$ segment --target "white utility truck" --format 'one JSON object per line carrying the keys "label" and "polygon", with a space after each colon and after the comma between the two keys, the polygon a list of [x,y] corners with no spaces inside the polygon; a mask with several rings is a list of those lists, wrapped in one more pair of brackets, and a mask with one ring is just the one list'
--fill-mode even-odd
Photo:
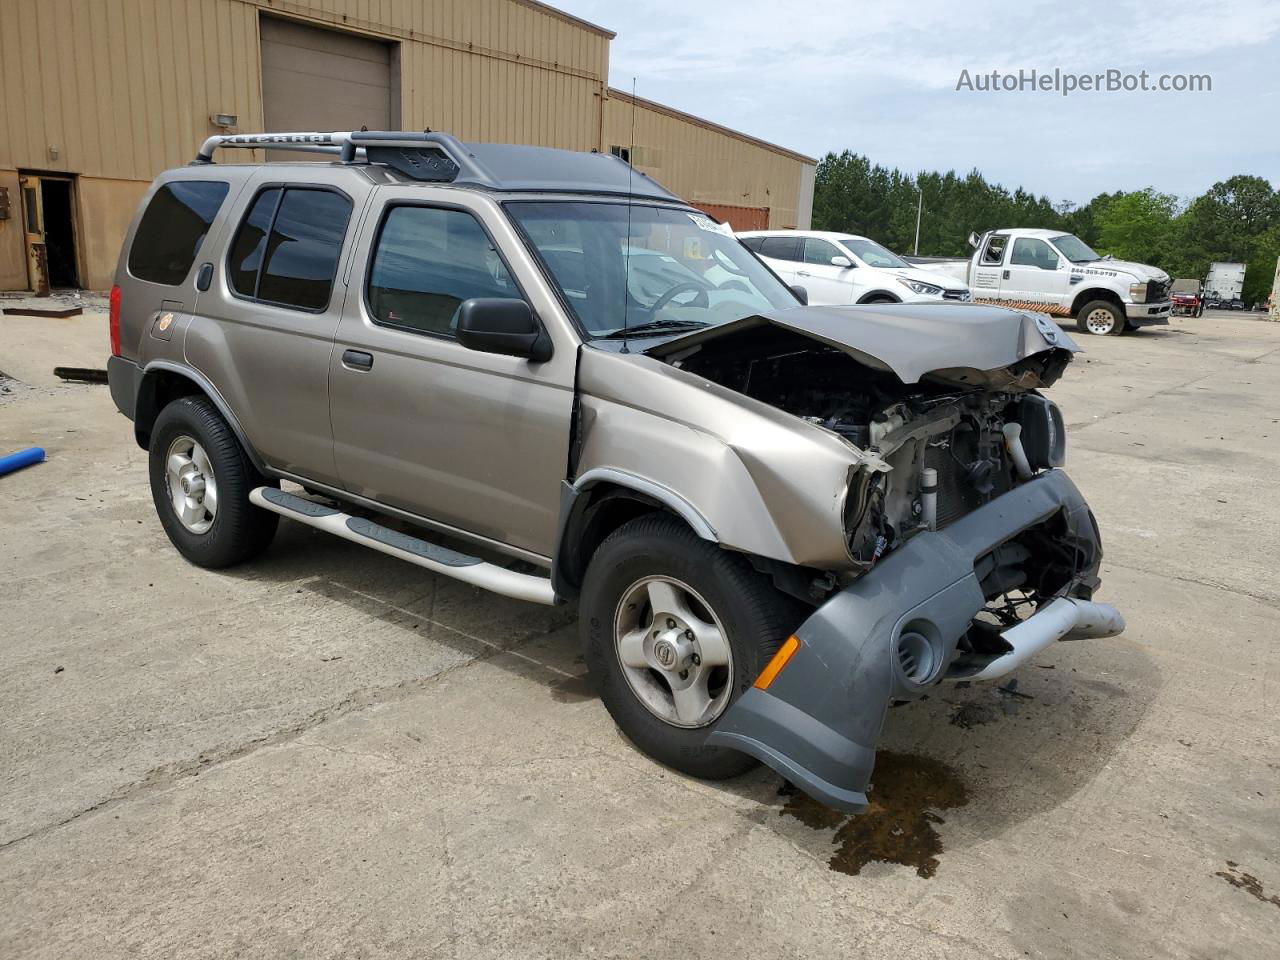
{"label": "white utility truck", "polygon": [[971,259],[908,258],[917,265],[968,283],[974,300],[1075,318],[1081,330],[1094,335],[1117,335],[1142,325],[1167,324],[1171,308],[1169,275],[1155,267],[1102,257],[1074,235],[1052,230],[1018,228],[989,231],[980,237],[971,233],[969,240],[975,251]]}

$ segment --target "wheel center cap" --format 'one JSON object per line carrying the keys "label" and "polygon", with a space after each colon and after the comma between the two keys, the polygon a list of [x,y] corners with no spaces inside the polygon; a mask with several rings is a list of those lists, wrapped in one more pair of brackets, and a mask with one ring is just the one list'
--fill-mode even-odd
{"label": "wheel center cap", "polygon": [[694,651],[692,643],[685,637],[685,631],[680,628],[673,628],[662,633],[655,642],[653,649],[654,659],[661,668],[669,671],[682,669],[684,663]]}
{"label": "wheel center cap", "polygon": [[181,482],[183,492],[186,496],[195,498],[203,494],[205,486],[203,478],[197,475],[187,475],[182,477]]}

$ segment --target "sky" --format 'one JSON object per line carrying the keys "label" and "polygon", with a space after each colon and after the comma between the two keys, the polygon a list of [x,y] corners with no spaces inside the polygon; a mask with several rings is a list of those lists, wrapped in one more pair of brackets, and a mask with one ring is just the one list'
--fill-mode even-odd
{"label": "sky", "polygon": [[[1098,193],[1151,187],[1189,199],[1237,172],[1263,176],[1280,188],[1280,0],[1048,0],[910,0],[909,4],[847,0],[842,3],[768,3],[749,0],[649,0],[639,4],[600,0],[553,0],[554,6],[616,32],[610,55],[610,84],[651,99],[810,155],[847,149],[906,171],[980,169],[987,179],[1061,201],[1084,203]],[[957,88],[962,76],[1032,70],[1052,74],[1055,69],[1076,74],[1149,72],[1151,84],[1164,74],[1209,74],[1213,88],[1206,92],[985,92]]]}

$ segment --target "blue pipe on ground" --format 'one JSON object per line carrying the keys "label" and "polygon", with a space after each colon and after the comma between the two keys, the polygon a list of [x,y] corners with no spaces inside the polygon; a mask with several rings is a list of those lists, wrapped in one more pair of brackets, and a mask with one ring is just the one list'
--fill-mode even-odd
{"label": "blue pipe on ground", "polygon": [[37,447],[32,447],[9,454],[0,458],[0,477],[27,466],[43,461],[45,457],[44,449]]}

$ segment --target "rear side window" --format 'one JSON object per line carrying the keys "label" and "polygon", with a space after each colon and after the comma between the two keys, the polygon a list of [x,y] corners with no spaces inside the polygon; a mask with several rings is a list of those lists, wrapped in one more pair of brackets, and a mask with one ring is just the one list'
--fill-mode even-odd
{"label": "rear side window", "polygon": [[750,237],[748,238],[740,238],[740,241],[744,247],[754,252],[758,252],[760,249],[764,239],[760,237]]}
{"label": "rear side window", "polygon": [[228,280],[233,290],[240,296],[282,306],[317,312],[327,309],[352,206],[348,197],[330,190],[294,187],[276,187],[260,191],[238,229],[228,257]]}
{"label": "rear side window", "polygon": [[221,181],[176,181],[163,186],[154,194],[143,215],[134,237],[128,260],[128,270],[135,277],[142,280],[167,285],[180,285],[189,273],[211,224],[228,192],[228,183]]}
{"label": "rear side window", "polygon": [[795,261],[801,261],[801,238],[767,237],[763,242],[758,252],[762,256],[780,260]]}
{"label": "rear side window", "polygon": [[380,230],[369,271],[368,300],[375,322],[435,335],[454,336],[457,308],[467,299],[479,297],[521,299],[521,293],[485,231],[471,214],[460,210],[411,206],[392,207]]}

